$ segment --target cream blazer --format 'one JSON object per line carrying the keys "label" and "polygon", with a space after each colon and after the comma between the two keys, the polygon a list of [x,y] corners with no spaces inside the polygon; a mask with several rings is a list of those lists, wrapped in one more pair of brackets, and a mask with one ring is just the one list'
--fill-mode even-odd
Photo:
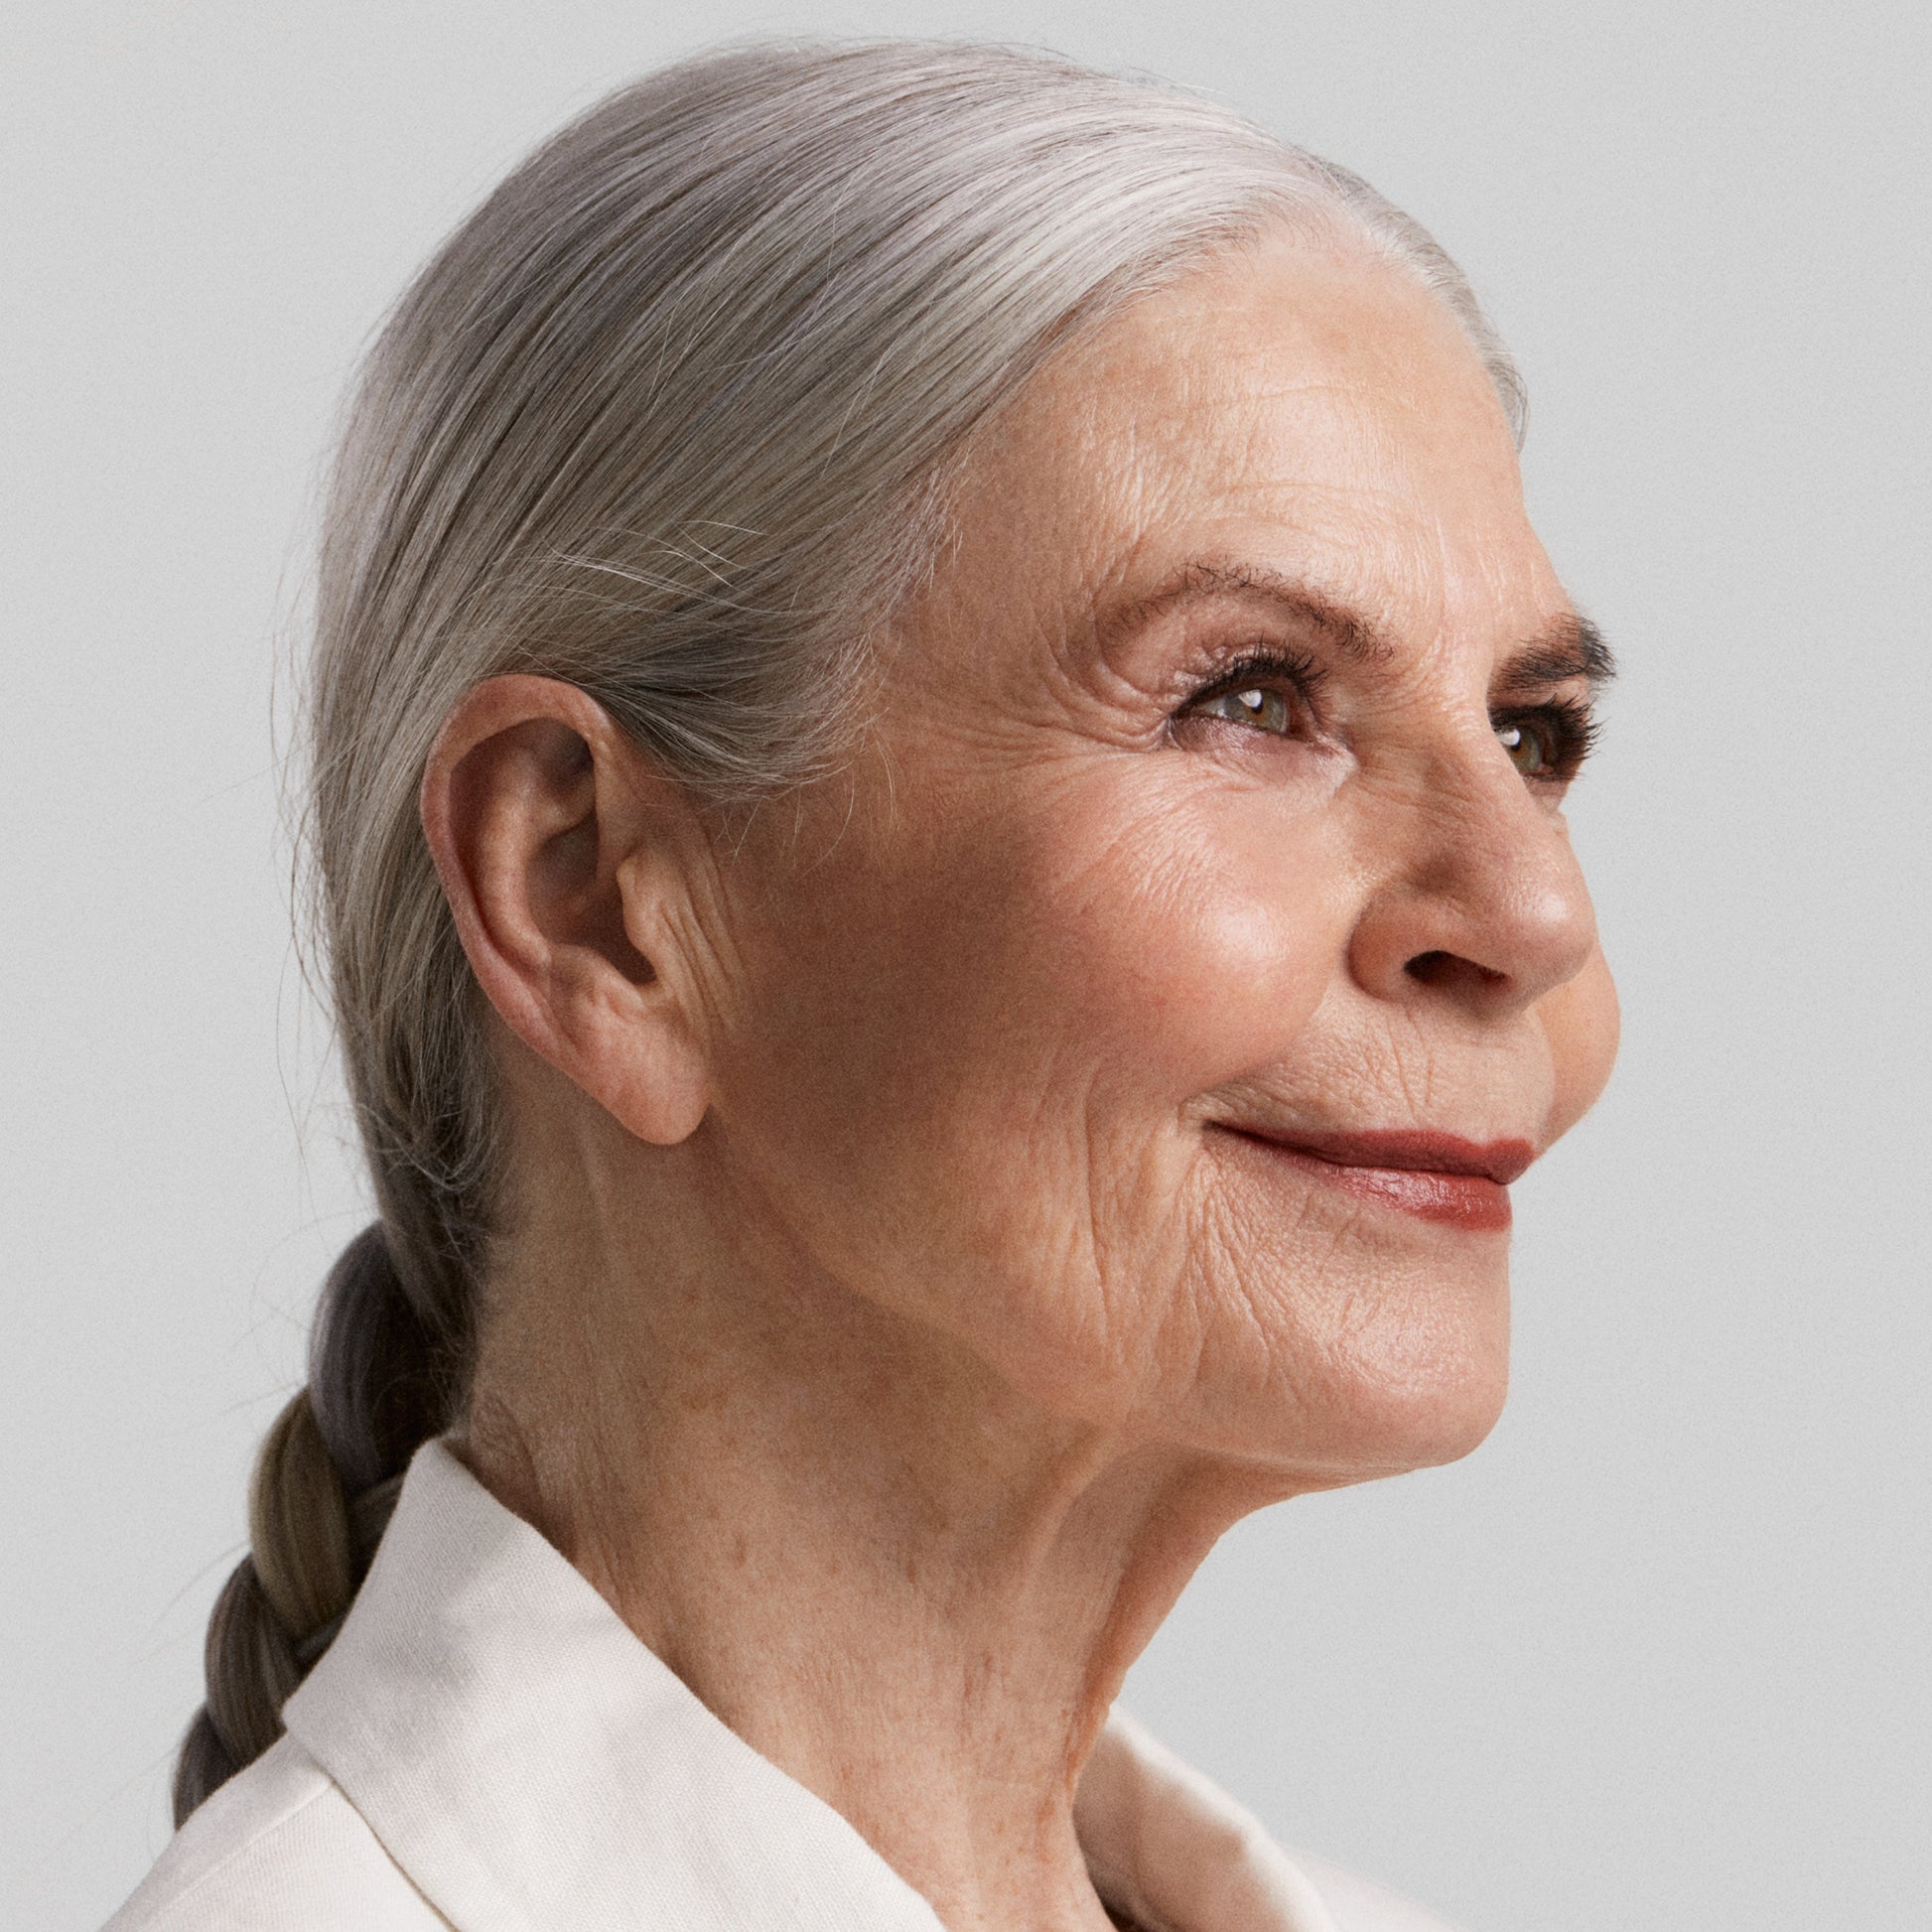
{"label": "cream blazer", "polygon": [[[285,1709],[287,1735],[193,1814],[107,1932],[944,1932],[933,1910],[841,1816],[725,1727],[541,1535],[497,1503],[441,1443],[416,1455],[372,1568],[338,1638]],[[1443,1922],[1360,1878],[1273,1844],[1254,1818],[1116,1711],[1077,1791],[1076,1824],[1098,1891],[1148,1932],[1449,1932]]]}

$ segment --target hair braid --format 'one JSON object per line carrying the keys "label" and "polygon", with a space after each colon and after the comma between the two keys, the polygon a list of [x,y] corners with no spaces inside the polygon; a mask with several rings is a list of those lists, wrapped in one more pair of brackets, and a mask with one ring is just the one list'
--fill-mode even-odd
{"label": "hair braid", "polygon": [[391,1260],[389,1244],[379,1223],[363,1231],[339,1259],[325,1287],[315,1331],[311,1384],[286,1404],[261,1447],[251,1482],[248,1511],[251,1550],[227,1580],[210,1617],[206,1648],[207,1702],[191,1725],[178,1762],[172,1799],[178,1826],[217,1787],[268,1748],[282,1732],[281,1708],[336,1634],[374,1554],[413,1449],[447,1425],[449,1380],[439,1371],[452,1352],[445,1337],[419,1316]]}

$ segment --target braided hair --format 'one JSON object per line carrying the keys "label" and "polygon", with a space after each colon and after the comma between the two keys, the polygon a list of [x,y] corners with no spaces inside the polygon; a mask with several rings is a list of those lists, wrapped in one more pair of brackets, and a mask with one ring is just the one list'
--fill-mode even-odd
{"label": "braided hair", "polygon": [[336,1634],[373,1556],[413,1450],[451,1421],[453,1335],[411,1304],[379,1223],[364,1230],[345,1251],[328,1278],[313,1338],[311,1381],[280,1413],[259,1450],[249,1493],[250,1552],[231,1573],[212,1610],[206,1643],[207,1700],[182,1744],[173,1786],[174,1821],[179,1826],[214,1789],[267,1749],[282,1731],[281,1707]]}

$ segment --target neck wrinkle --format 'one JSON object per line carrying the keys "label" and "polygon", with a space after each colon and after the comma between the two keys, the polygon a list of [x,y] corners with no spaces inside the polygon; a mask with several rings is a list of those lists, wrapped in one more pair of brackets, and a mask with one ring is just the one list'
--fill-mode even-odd
{"label": "neck wrinkle", "polygon": [[645,1294],[585,1273],[548,1271],[495,1292],[460,1453],[495,1497],[545,1535],[716,1716],[764,1756],[844,1815],[955,1932],[1103,1932],[1109,1922],[1089,1879],[1073,1825],[1073,1790],[1126,1672],[1221,1530],[1254,1504],[1228,1473],[1172,1450],[1129,1445],[1038,1411],[951,1343],[854,1299],[785,1292],[771,1299],[657,1280]]}

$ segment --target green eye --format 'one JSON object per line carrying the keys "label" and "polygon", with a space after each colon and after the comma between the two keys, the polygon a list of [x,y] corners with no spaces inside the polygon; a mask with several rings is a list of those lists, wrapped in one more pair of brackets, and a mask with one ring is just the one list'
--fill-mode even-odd
{"label": "green eye", "polygon": [[1280,692],[1262,687],[1250,687],[1226,692],[1208,701],[1202,708],[1202,715],[1227,720],[1281,736],[1289,736],[1293,725],[1293,709],[1289,698]]}
{"label": "green eye", "polygon": [[1513,722],[1497,727],[1496,735],[1517,769],[1526,776],[1543,775],[1554,762],[1543,735],[1521,722]]}

